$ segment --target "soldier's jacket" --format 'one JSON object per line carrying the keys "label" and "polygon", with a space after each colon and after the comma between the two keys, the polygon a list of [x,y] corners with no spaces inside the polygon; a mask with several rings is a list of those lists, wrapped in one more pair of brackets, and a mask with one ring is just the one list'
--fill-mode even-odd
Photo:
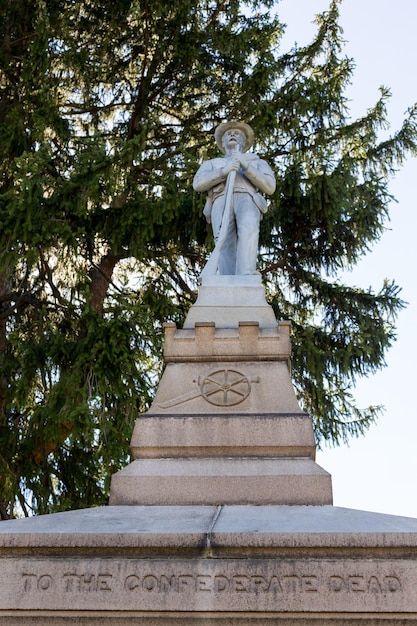
{"label": "soldier's jacket", "polygon": [[[274,192],[275,188],[275,179],[272,171],[267,163],[254,154],[250,153],[245,156],[250,160],[247,168],[244,172],[241,168],[236,172],[236,176],[234,188],[234,193],[247,193],[252,196],[254,203],[263,214],[267,209],[267,202],[260,192],[270,194]],[[211,220],[211,212],[212,206],[216,199],[224,195],[226,183],[226,179],[222,178],[221,171],[226,165],[227,161],[226,157],[219,157],[205,162],[201,165],[194,178],[193,186],[196,191],[208,191],[208,196],[204,210],[204,215],[209,223]]]}

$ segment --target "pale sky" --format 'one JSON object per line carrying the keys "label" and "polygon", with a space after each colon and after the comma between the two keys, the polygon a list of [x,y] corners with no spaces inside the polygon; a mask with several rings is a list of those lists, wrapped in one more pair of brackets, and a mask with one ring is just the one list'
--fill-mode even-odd
{"label": "pale sky", "polygon": [[[332,474],[335,506],[407,516],[417,518],[417,448],[416,367],[417,340],[415,329],[417,318],[417,213],[416,208],[417,158],[409,158],[390,185],[390,191],[398,202],[391,204],[389,228],[380,241],[349,277],[349,283],[379,290],[384,278],[393,279],[402,287],[401,297],[408,302],[407,308],[400,313],[397,326],[397,341],[387,354],[387,367],[376,375],[360,381],[354,393],[359,405],[381,404],[385,406],[385,413],[363,438],[351,440],[349,447],[327,448],[317,453],[317,463]],[[341,24],[346,42],[345,54],[355,59],[356,69],[349,92],[353,118],[362,115],[379,97],[378,86],[383,85],[391,89],[392,95],[388,110],[392,132],[400,127],[404,112],[417,100],[417,47],[415,43],[415,32],[417,21],[417,2],[410,0],[344,0],[341,7]],[[277,12],[287,28],[282,52],[296,41],[301,45],[309,43],[315,30],[314,15],[329,7],[328,0],[280,0]]]}

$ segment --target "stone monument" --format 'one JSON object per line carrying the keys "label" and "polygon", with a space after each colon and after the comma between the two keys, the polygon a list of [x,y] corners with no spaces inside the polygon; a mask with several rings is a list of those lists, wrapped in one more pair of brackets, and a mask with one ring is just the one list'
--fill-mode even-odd
{"label": "stone monument", "polygon": [[[133,462],[112,477],[110,506],[0,523],[0,625],[61,625],[236,626],[387,625],[417,625],[417,520],[333,507],[330,475],[315,463],[315,446],[311,420],[298,406],[290,376],[290,324],[276,321],[259,276],[253,271],[224,275],[220,268],[231,261],[219,235],[209,271],[203,273],[197,301],[191,308],[182,329],[166,323],[164,355],[166,367],[150,410],[137,419],[131,441]],[[231,170],[225,173],[224,190],[213,203],[223,196],[223,209],[229,213],[228,237],[240,238],[234,194],[250,195],[249,191],[229,191],[230,173],[244,172],[243,149],[230,157]],[[245,149],[251,132],[240,123],[230,131],[244,129]],[[222,126],[216,137],[225,137]]]}

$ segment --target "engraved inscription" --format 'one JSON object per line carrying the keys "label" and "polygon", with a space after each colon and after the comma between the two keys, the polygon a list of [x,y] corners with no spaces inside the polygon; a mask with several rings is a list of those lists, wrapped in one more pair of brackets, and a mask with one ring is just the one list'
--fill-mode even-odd
{"label": "engraved inscription", "polygon": [[64,592],[88,593],[111,592],[121,586],[127,592],[141,591],[159,593],[209,593],[282,594],[287,595],[305,593],[347,593],[392,594],[402,590],[399,578],[393,575],[380,577],[376,576],[351,575],[347,576],[333,575],[326,579],[313,575],[294,574],[265,576],[260,574],[251,575],[237,574],[228,575],[220,574],[214,575],[204,574],[196,575],[181,573],[173,575],[155,574],[148,572],[142,575],[134,573],[128,575],[113,584],[113,575],[108,573],[87,573],[65,572],[57,579],[48,574],[22,573],[24,592],[36,591],[41,592],[50,590],[54,588]]}
{"label": "engraved inscription", "polygon": [[67,573],[63,575],[64,583],[64,591],[91,592],[108,591],[112,591],[111,583],[112,575],[110,574],[87,574]]}
{"label": "engraved inscription", "polygon": [[261,575],[234,575],[230,576],[220,575],[211,576],[207,575],[198,575],[158,576],[150,574],[140,577],[136,573],[126,577],[124,584],[125,590],[130,591],[141,589],[150,592],[165,593],[173,591],[177,593],[188,591],[221,593],[225,592],[254,594],[263,593],[298,594],[303,593],[344,592],[351,593],[360,592],[374,594],[394,593],[400,591],[401,585],[399,578],[395,576],[378,577],[374,576],[367,577],[358,575],[344,577],[340,576],[332,576],[325,580],[321,580],[315,575],[291,575],[266,577]]}
{"label": "engraved inscription", "polygon": [[333,560],[231,559],[111,559],[99,558],[49,559],[5,559],[0,575],[4,592],[0,597],[0,608],[39,609],[51,609],[70,610],[75,606],[88,610],[104,610],[110,607],[116,610],[182,610],[185,602],[190,611],[211,611],[213,606],[222,611],[241,611],[250,606],[252,611],[369,611],[378,612],[403,610],[405,603],[408,611],[417,611],[417,598],[415,591],[417,580],[417,563],[413,561],[395,560],[388,561],[344,560],[337,562]]}
{"label": "engraved inscription", "polygon": [[400,590],[401,588],[400,580],[395,576],[386,576],[382,579],[380,579],[376,576],[365,577],[352,575],[345,578],[338,576],[331,576],[330,579],[329,591],[338,593],[343,591],[348,592],[355,592],[377,594],[394,593]]}
{"label": "engraved inscription", "polygon": [[48,574],[37,575],[32,573],[22,573],[22,577],[24,585],[24,591],[31,591],[35,589],[39,591],[45,591],[53,587],[53,578]]}
{"label": "engraved inscription", "polygon": [[25,592],[59,590],[65,592],[82,592],[86,593],[91,592],[112,591],[111,581],[113,576],[107,573],[99,574],[88,573],[78,574],[74,572],[67,572],[58,577],[54,577],[49,574],[43,574],[39,575],[25,572],[21,574],[23,582],[23,589]]}

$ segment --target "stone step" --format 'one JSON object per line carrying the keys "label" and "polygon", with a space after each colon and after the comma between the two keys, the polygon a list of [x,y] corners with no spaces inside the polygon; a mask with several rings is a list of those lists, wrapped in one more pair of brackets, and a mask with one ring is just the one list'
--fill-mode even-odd
{"label": "stone step", "polygon": [[164,459],[137,459],[112,477],[110,505],[131,505],[135,504],[148,505],[238,505],[242,504],[261,505],[324,505],[332,504],[331,476],[311,459],[301,458],[282,459],[272,458],[168,458]]}
{"label": "stone step", "polygon": [[183,415],[162,416],[145,415],[137,419],[131,442],[133,458],[204,457],[305,457],[315,460],[315,442],[311,419],[307,414],[271,415],[238,415],[213,415],[209,416]]}

